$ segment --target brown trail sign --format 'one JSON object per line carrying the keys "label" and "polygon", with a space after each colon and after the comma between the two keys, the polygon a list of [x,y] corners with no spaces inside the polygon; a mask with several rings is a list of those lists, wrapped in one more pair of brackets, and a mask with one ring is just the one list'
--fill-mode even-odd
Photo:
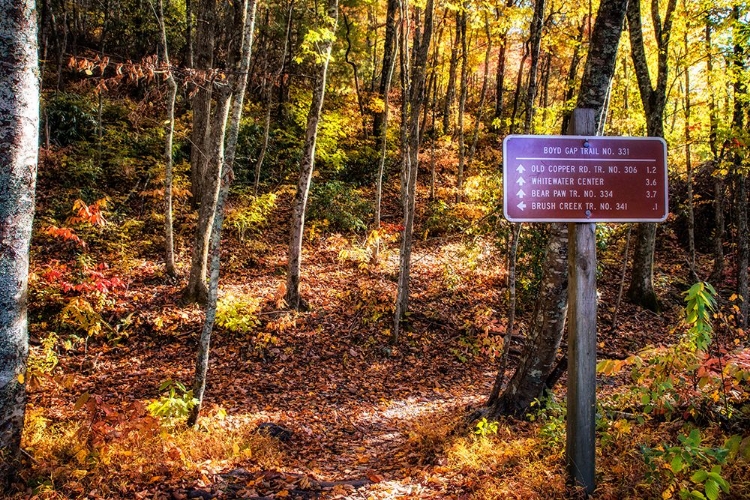
{"label": "brown trail sign", "polygon": [[666,219],[668,212],[666,145],[664,139],[652,137],[547,136],[510,135],[505,138],[503,145],[504,216],[511,222],[660,222]]}
{"label": "brown trail sign", "polygon": [[[662,222],[668,216],[668,196],[665,140],[658,138],[641,138],[574,135],[556,136],[509,135],[503,142],[503,171],[504,215],[510,222],[569,222],[568,339],[568,363],[566,439],[566,464],[570,481],[592,495],[596,488],[595,470],[596,358],[597,305],[596,294],[596,222]],[[573,134],[595,133],[595,110],[578,108],[573,111],[570,129]]]}

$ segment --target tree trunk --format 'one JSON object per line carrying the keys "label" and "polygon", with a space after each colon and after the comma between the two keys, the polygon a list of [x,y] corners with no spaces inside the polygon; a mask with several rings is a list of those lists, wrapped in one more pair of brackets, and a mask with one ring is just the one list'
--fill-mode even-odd
{"label": "tree trunk", "polygon": [[511,134],[514,134],[516,130],[516,120],[521,97],[524,68],[527,59],[529,55],[528,44],[524,44],[524,51],[520,61],[516,81],[516,86],[514,96],[513,106],[510,118],[510,125],[509,130]]}
{"label": "tree trunk", "polygon": [[[229,75],[227,83],[208,75],[216,65],[213,58],[213,49],[225,56],[224,67],[234,68],[240,62],[240,47],[225,37],[221,37],[222,47],[216,47],[216,31],[219,14],[216,9],[216,0],[204,0],[200,6],[198,18],[198,28],[196,32],[196,61],[200,77],[202,73],[207,81],[200,84],[193,105],[193,141],[203,141],[199,148],[193,143],[193,160],[197,160],[192,173],[201,173],[198,182],[200,186],[198,218],[188,281],[183,297],[186,302],[206,303],[208,291],[207,284],[209,243],[218,197],[228,115],[236,75]],[[242,33],[246,12],[237,10],[233,12],[221,12],[223,18],[231,18],[230,32]],[[245,8],[238,4],[234,7]],[[201,16],[200,12],[204,12],[206,16]]]}
{"label": "tree trunk", "polygon": [[362,130],[365,137],[367,137],[367,130],[364,121],[365,114],[363,101],[359,81],[358,65],[353,61],[349,57],[352,48],[350,32],[351,30],[351,26],[346,15],[344,13],[343,18],[346,30],[346,38],[347,46],[344,59],[352,68],[354,83],[358,106],[360,113],[360,117],[363,121],[362,126]]}
{"label": "tree trunk", "polygon": [[[211,134],[210,126],[212,90],[212,86],[209,81],[197,83],[197,89],[192,100],[193,116],[191,139],[191,189],[193,206],[198,207],[202,201],[203,187],[202,182],[205,178],[208,160],[208,140]],[[216,0],[200,0],[197,15],[195,69],[199,71],[199,77],[203,76],[205,78],[209,70],[213,68],[215,45],[216,13]]]}
{"label": "tree trunk", "polygon": [[[387,135],[389,120],[390,93],[392,78],[396,61],[396,56],[389,59],[390,66],[383,68],[386,79],[383,93],[384,111],[382,115],[382,132],[380,140],[380,156],[376,181],[376,194],[375,205],[374,228],[379,230],[381,223],[382,193],[383,180],[385,165],[387,157]],[[378,257],[377,252],[379,245],[376,249],[375,261],[377,261]],[[394,40],[397,46],[398,39]]]}
{"label": "tree trunk", "polygon": [[501,121],[504,113],[504,102],[503,98],[507,50],[508,32],[506,31],[501,34],[499,43],[500,45],[498,52],[498,60],[496,70],[496,90],[495,113],[495,118]]}
{"label": "tree trunk", "polygon": [[[300,173],[293,206],[290,241],[289,247],[287,289],[285,299],[288,307],[297,310],[307,308],[300,295],[300,280],[302,243],[304,231],[304,220],[314,165],[317,134],[324,99],[328,68],[333,40],[327,39],[318,44],[322,61],[318,66],[312,100],[307,120],[306,134],[303,155],[300,165]],[[328,0],[327,11],[327,19],[320,22],[334,33],[338,16],[338,0]]]}
{"label": "tree trunk", "polygon": [[185,11],[186,33],[186,43],[185,47],[186,53],[186,64],[189,68],[193,68],[194,64],[193,43],[193,31],[192,0],[185,0]]}
{"label": "tree trunk", "polygon": [[[386,23],[386,30],[383,51],[381,75],[378,91],[380,97],[384,102],[386,98],[386,87],[390,86],[389,78],[387,74],[389,68],[395,66],[397,39],[396,14],[399,7],[399,0],[387,0]],[[373,117],[373,134],[379,142],[384,136],[384,131],[385,109],[381,112],[375,113]]]}
{"label": "tree trunk", "polygon": [[[684,109],[685,116],[684,131],[686,163],[687,187],[688,229],[688,244],[690,280],[696,283],[699,279],[696,270],[695,227],[694,209],[693,188],[693,174],[691,145],[692,141],[691,132],[691,95],[690,66],[686,64],[684,71],[685,94]],[[690,45],[689,47],[688,29],[685,29],[683,39],[685,54],[689,54]]]}
{"label": "tree trunk", "polygon": [[287,10],[287,17],[286,34],[278,71],[266,89],[266,110],[264,124],[263,140],[255,167],[254,192],[257,197],[258,192],[261,172],[268,145],[270,134],[271,115],[273,98],[273,94],[272,89],[275,82],[280,81],[282,76],[288,51],[288,45],[291,31],[294,0],[290,0]]}
{"label": "tree trunk", "polygon": [[[657,75],[656,88],[652,84],[644,45],[641,18],[640,0],[631,0],[627,9],[628,26],[631,40],[631,54],[646,117],[648,135],[654,137],[663,137],[663,118],[667,95],[668,63],[668,54],[672,17],[677,0],[669,0],[663,25],[658,10],[658,2],[652,3],[652,17],[654,21],[654,31],[658,48]],[[640,225],[637,231],[630,285],[627,294],[630,301],[645,308],[659,312],[660,306],[653,285],[654,256],[656,236],[656,223],[646,223]]]}
{"label": "tree trunk", "polygon": [[450,133],[451,119],[451,110],[455,97],[456,75],[458,64],[458,49],[461,37],[460,19],[461,15],[458,10],[456,13],[456,26],[454,43],[452,44],[450,61],[449,66],[449,75],[443,108],[443,134],[446,135]]}
{"label": "tree trunk", "polygon": [[533,133],[534,106],[537,90],[537,77],[540,53],[541,40],[543,27],[545,4],[545,0],[536,0],[530,30],[530,36],[529,41],[531,62],[530,65],[528,85],[526,97],[526,114],[524,126],[524,133],[527,134]]}
{"label": "tree trunk", "polygon": [[221,234],[224,217],[224,208],[228,195],[230,185],[234,177],[233,168],[248,76],[251,58],[256,8],[257,4],[256,0],[245,0],[243,7],[243,32],[239,63],[231,92],[234,96],[232,102],[226,141],[226,148],[219,151],[221,185],[218,193],[212,225],[210,244],[210,255],[211,259],[209,283],[207,293],[205,320],[200,339],[193,386],[193,395],[198,402],[191,410],[187,425],[195,427],[202,407],[208,369],[211,336],[215,320],[218,294],[218,285],[220,266],[220,248]]}
{"label": "tree trunk", "polygon": [[469,59],[467,37],[467,28],[466,11],[468,6],[465,3],[461,13],[459,25],[460,29],[461,63],[460,90],[458,116],[458,166],[456,192],[456,201],[461,203],[462,197],[465,161],[465,143],[464,120],[465,109],[468,92],[468,71]]}
{"label": "tree trunk", "polygon": [[[746,180],[747,172],[743,167],[743,161],[747,153],[741,145],[742,138],[747,132],[744,128],[745,102],[747,94],[747,87],[744,79],[745,69],[745,50],[740,34],[735,34],[735,43],[733,56],[734,76],[734,101],[732,127],[733,143],[733,166],[736,188],[736,208],[738,249],[737,256],[737,295],[740,296],[738,326],[744,329],[748,324],[748,302],[749,298],[748,293],[748,267],[750,259],[750,244],[749,240],[747,205],[748,201]],[[740,8],[736,2],[733,8],[733,18],[735,25],[739,27],[741,19]]]}
{"label": "tree trunk", "polygon": [[510,233],[511,239],[510,250],[508,256],[508,287],[509,291],[508,320],[507,328],[503,343],[503,350],[501,355],[500,366],[493,385],[489,398],[490,402],[496,401],[500,395],[504,385],[506,371],[515,324],[515,319],[517,302],[516,293],[517,289],[516,285],[517,281],[516,268],[518,243],[520,236],[522,225],[521,223],[512,223]]}
{"label": "tree trunk", "polygon": [[478,141],[480,125],[482,120],[488,87],[489,73],[489,65],[492,46],[492,41],[489,20],[485,12],[485,29],[487,40],[487,45],[485,54],[485,58],[482,87],[480,93],[480,98],[477,113],[476,121],[471,144],[466,164],[468,169],[471,165],[475,154]]}
{"label": "tree trunk", "polygon": [[566,84],[564,96],[565,102],[565,109],[562,120],[562,130],[566,131],[569,125],[572,109],[568,110],[568,104],[571,102],[575,95],[576,84],[578,69],[581,59],[581,48],[583,44],[583,40],[586,24],[584,19],[582,19],[579,28],[575,46],[568,73],[566,80]]}
{"label": "tree trunk", "polygon": [[165,273],[171,278],[175,278],[177,274],[174,256],[173,213],[173,146],[175,107],[175,103],[178,87],[171,70],[164,17],[163,0],[159,0],[158,22],[160,26],[162,50],[162,63],[165,68],[168,91],[166,100],[167,114],[167,121],[165,147],[165,261]]}
{"label": "tree trunk", "polygon": [[36,13],[33,0],[0,0],[0,88],[0,135],[3,139],[3,145],[0,149],[0,264],[0,489],[7,491],[6,486],[18,477],[15,473],[24,423],[26,400],[25,376],[28,353],[27,300],[29,249],[33,221],[39,138],[39,91]]}
{"label": "tree trunk", "polygon": [[531,326],[522,357],[515,372],[502,395],[488,401],[489,415],[496,418],[501,415],[508,414],[521,418],[525,416],[532,402],[542,394],[548,376],[554,366],[557,353],[563,334],[566,318],[568,302],[567,298],[568,278],[568,224],[552,224],[550,236],[546,251],[544,276],[535,307]]}
{"label": "tree trunk", "polygon": [[704,44],[706,52],[706,82],[708,91],[709,125],[709,144],[713,157],[714,172],[712,176],[714,180],[714,199],[713,203],[715,224],[713,234],[714,260],[709,280],[716,285],[723,281],[724,263],[724,252],[723,248],[724,234],[724,214],[723,209],[724,187],[724,175],[721,168],[717,142],[718,132],[718,119],[714,89],[713,68],[712,25],[709,14],[705,20],[705,37]]}
{"label": "tree trunk", "polygon": [[211,133],[206,143],[211,149],[207,151],[208,160],[202,182],[201,201],[198,212],[198,219],[187,287],[183,295],[185,301],[205,304],[208,297],[207,278],[207,265],[211,230],[219,196],[220,172],[224,154],[224,140],[231,98],[231,92],[225,84],[215,83],[216,89],[212,92],[215,97],[210,127]]}
{"label": "tree trunk", "polygon": [[[408,97],[403,106],[404,111],[409,111],[403,116],[408,120],[405,129],[407,143],[402,146],[404,157],[404,170],[402,174],[402,201],[404,209],[404,225],[399,260],[399,276],[397,290],[396,308],[394,318],[394,327],[391,337],[391,342],[396,343],[400,334],[401,324],[408,310],[411,261],[411,251],[416,193],[420,128],[419,124],[420,110],[424,100],[427,61],[433,28],[433,20],[434,0],[427,0],[424,10],[424,26],[421,38],[416,34],[414,38],[414,47],[415,57],[409,76],[402,76],[402,81],[410,80],[407,93],[403,94]],[[402,56],[408,53],[404,36],[402,30]],[[406,9],[403,5],[407,0],[402,1],[402,22],[406,23],[408,19],[404,14]],[[402,71],[407,65],[402,65]]]}
{"label": "tree trunk", "polygon": [[[490,417],[505,414],[524,416],[533,401],[541,395],[556,365],[555,358],[563,334],[567,303],[568,228],[566,224],[553,224],[545,259],[545,271],[534,312],[531,329],[520,363],[504,392],[496,398],[488,401],[486,411]],[[591,49],[588,55],[577,103],[578,108],[594,109],[600,120],[614,71],[617,52],[628,0],[603,0],[600,6],[592,34]]]}

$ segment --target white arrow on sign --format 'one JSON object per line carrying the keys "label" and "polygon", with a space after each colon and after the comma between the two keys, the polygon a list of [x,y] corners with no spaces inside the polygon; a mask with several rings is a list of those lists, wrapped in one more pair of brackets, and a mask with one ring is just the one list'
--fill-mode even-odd
{"label": "white arrow on sign", "polygon": [[521,177],[519,177],[517,181],[515,182],[521,186],[526,183],[524,179]]}
{"label": "white arrow on sign", "polygon": [[523,198],[526,194],[521,188],[517,194],[517,195],[519,198]]}
{"label": "white arrow on sign", "polygon": [[517,206],[519,209],[523,211],[526,207],[526,205],[522,200]]}
{"label": "white arrow on sign", "polygon": [[516,170],[517,172],[521,174],[525,172],[525,169],[523,165],[521,164],[520,163]]}

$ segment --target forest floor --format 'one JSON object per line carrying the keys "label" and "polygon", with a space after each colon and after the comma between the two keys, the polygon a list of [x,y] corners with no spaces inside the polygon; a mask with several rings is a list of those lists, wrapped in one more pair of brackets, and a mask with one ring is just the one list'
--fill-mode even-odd
{"label": "forest floor", "polygon": [[[158,259],[108,255],[112,264],[102,275],[117,273],[125,286],[111,286],[104,330],[86,342],[54,348],[57,363],[47,376],[38,376],[31,385],[25,444],[30,460],[18,498],[368,498],[555,498],[576,493],[565,485],[564,435],[553,417],[536,416],[534,421],[502,420],[493,435],[476,435],[463,419],[469,410],[484,404],[497,374],[497,353],[507,322],[505,254],[491,238],[452,235],[419,239],[413,254],[411,316],[397,344],[389,344],[399,249],[393,243],[385,246],[377,264],[364,254],[364,238],[320,233],[304,249],[302,294],[310,302],[309,312],[289,312],[282,304],[286,259],[286,211],[277,210],[263,233],[242,242],[232,235],[223,248],[222,297],[230,294],[248,309],[231,312],[239,321],[245,314],[253,326],[245,331],[217,327],[213,336],[203,418],[197,431],[186,429],[180,419],[154,418],[145,407],[155,401],[165,401],[162,383],[170,379],[190,386],[203,318],[201,307],[181,304],[181,284],[167,280]],[[683,294],[688,284],[684,257],[669,229],[661,230],[655,280],[665,311],[658,315],[621,302],[616,329],[611,328],[621,276],[626,227],[619,225],[600,254],[599,357],[622,359],[649,345],[667,344],[683,313]],[[599,450],[599,498],[642,498],[654,495],[631,433],[624,428],[615,443]],[[33,266],[31,325],[33,352],[43,357],[43,339],[57,326],[53,301],[44,302],[45,275],[55,263],[36,245]],[[521,301],[518,348],[533,306],[533,293]],[[600,394],[625,381],[622,377],[600,378]],[[170,409],[179,408],[180,388],[173,385]],[[259,425],[268,423],[269,437],[256,432]],[[659,424],[652,424],[651,439],[658,442]],[[560,400],[564,395],[564,378],[555,391]]]}

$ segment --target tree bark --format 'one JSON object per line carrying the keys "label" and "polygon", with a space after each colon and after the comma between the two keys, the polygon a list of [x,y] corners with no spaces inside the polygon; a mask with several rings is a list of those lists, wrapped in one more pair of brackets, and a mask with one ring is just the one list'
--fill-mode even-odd
{"label": "tree bark", "polygon": [[192,199],[194,207],[198,207],[202,201],[203,186],[202,182],[205,177],[208,159],[208,139],[211,133],[210,126],[212,87],[207,77],[207,73],[213,68],[215,45],[216,13],[216,0],[200,0],[197,13],[195,68],[199,73],[199,79],[202,75],[207,81],[202,83],[198,83],[192,100],[193,116],[191,139],[191,187]]}
{"label": "tree bark", "polygon": [[545,0],[536,0],[530,30],[530,36],[529,41],[531,62],[530,65],[528,85],[526,97],[526,114],[524,126],[524,133],[529,134],[533,132],[534,105],[534,101],[536,97],[537,89],[537,77],[540,53],[541,40],[543,27],[545,4]]}
{"label": "tree bark", "polygon": [[545,271],[532,318],[529,336],[526,340],[524,351],[515,372],[503,393],[494,399],[488,400],[489,416],[496,417],[506,414],[521,418],[525,416],[532,402],[542,394],[548,376],[554,366],[557,353],[563,334],[566,318],[568,302],[567,298],[568,278],[568,224],[552,224],[549,242],[547,247],[544,267]]}
{"label": "tree bark", "polygon": [[165,195],[165,272],[171,278],[175,278],[177,274],[174,256],[173,213],[173,145],[175,110],[175,104],[178,87],[171,69],[164,16],[163,0],[159,0],[158,22],[160,26],[162,50],[162,63],[165,69],[168,92],[166,100],[167,112],[167,121],[165,147]]}
{"label": "tree bark", "polygon": [[[386,15],[386,30],[383,49],[381,76],[379,84],[378,93],[381,99],[385,102],[386,94],[386,87],[390,87],[390,82],[387,73],[389,68],[393,67],[395,63],[397,42],[397,37],[396,16],[399,6],[399,0],[387,0]],[[373,117],[373,134],[379,142],[384,136],[383,124],[385,117],[385,110],[382,112],[375,113]]]}
{"label": "tree bark", "polygon": [[458,53],[461,36],[460,19],[460,12],[456,11],[456,28],[454,41],[451,50],[451,56],[449,66],[449,76],[446,90],[445,99],[443,103],[443,134],[446,135],[450,133],[451,119],[451,111],[455,98],[456,76],[458,65]]}
{"label": "tree bark", "polygon": [[207,284],[209,243],[219,194],[221,170],[224,152],[225,136],[234,83],[237,75],[228,75],[226,83],[214,77],[216,71],[213,50],[225,55],[224,67],[236,68],[241,57],[239,44],[233,44],[228,37],[221,37],[222,46],[216,49],[218,22],[219,16],[229,24],[229,32],[242,33],[246,13],[239,10],[245,3],[232,4],[238,10],[217,12],[216,0],[204,0],[200,5],[196,35],[196,62],[200,75],[207,80],[201,83],[193,101],[193,141],[202,141],[202,145],[193,144],[193,174],[198,173],[199,195],[198,220],[187,286],[182,297],[187,302],[206,303],[208,291]]}
{"label": "tree bark", "polygon": [[713,157],[714,172],[712,176],[714,180],[714,199],[713,203],[715,224],[713,234],[714,260],[709,280],[716,285],[723,281],[724,263],[724,214],[723,209],[724,187],[724,175],[720,166],[720,159],[717,142],[718,132],[718,118],[714,88],[713,69],[712,24],[709,14],[705,16],[705,34],[704,45],[706,54],[706,82],[709,95],[708,101],[709,115],[709,144]]}
{"label": "tree bark", "polygon": [[462,199],[465,161],[466,154],[465,145],[464,117],[468,91],[468,70],[469,60],[467,36],[467,6],[465,3],[461,11],[459,26],[460,30],[461,62],[460,89],[457,127],[458,135],[458,165],[456,191],[456,201],[461,203]]}
{"label": "tree bark", "polygon": [[258,192],[262,167],[265,157],[268,145],[270,134],[271,115],[273,98],[273,94],[272,90],[274,83],[280,81],[282,76],[288,51],[288,46],[292,24],[292,16],[294,0],[289,0],[287,11],[286,35],[284,39],[284,43],[278,71],[266,89],[266,110],[264,124],[263,140],[255,167],[254,193],[257,197]]}
{"label": "tree bark", "polygon": [[[394,316],[394,326],[391,337],[391,343],[397,343],[399,336],[402,322],[408,309],[412,243],[416,192],[420,130],[419,122],[420,110],[424,100],[426,77],[426,68],[433,27],[434,0],[427,0],[424,10],[424,23],[422,37],[415,33],[414,46],[415,57],[409,76],[402,76],[402,81],[410,80],[407,93],[408,101],[404,101],[402,109],[409,113],[402,115],[408,121],[404,128],[406,143],[402,145],[404,171],[402,173],[402,200],[404,212],[404,225],[399,260],[399,276],[397,290],[396,308]],[[402,57],[407,54],[405,38],[402,30]],[[406,9],[402,6],[402,23],[408,20],[404,13]],[[406,68],[402,64],[402,72]]]}
{"label": "tree bark", "polygon": [[[684,104],[684,111],[685,117],[684,130],[687,184],[688,233],[689,272],[691,281],[696,282],[699,280],[696,270],[695,228],[693,183],[693,173],[691,143],[692,143],[691,128],[691,104],[691,94],[690,65],[686,64],[684,70],[685,97]],[[687,26],[683,35],[683,41],[686,57],[690,50]]]}
{"label": "tree bark", "polygon": [[[386,80],[383,94],[384,110],[382,117],[382,135],[380,139],[380,156],[376,181],[376,193],[374,223],[374,228],[379,230],[381,223],[382,191],[385,166],[387,155],[387,135],[389,120],[390,93],[392,78],[395,67],[396,57],[389,58],[390,66],[382,69],[385,73]],[[377,262],[379,246],[376,249],[375,259]]]}
{"label": "tree bark", "polygon": [[[662,25],[657,2],[652,2],[652,15],[658,51],[656,88],[652,84],[644,45],[641,18],[640,0],[631,0],[627,9],[627,15],[631,44],[631,54],[646,117],[648,135],[654,137],[664,137],[663,124],[663,116],[666,103],[668,78],[668,53],[671,30],[672,18],[677,0],[669,0]],[[656,223],[646,223],[639,225],[636,235],[630,286],[627,295],[629,300],[633,303],[654,311],[660,311],[660,305],[653,286],[654,257],[656,236]]]}
{"label": "tree bark", "polygon": [[485,55],[485,60],[483,74],[483,80],[478,107],[475,125],[471,144],[466,164],[468,169],[471,165],[475,154],[479,136],[479,131],[482,120],[488,87],[489,73],[489,65],[492,46],[492,40],[489,22],[487,14],[485,12],[485,29],[487,40],[487,45]]}
{"label": "tree bark", "polygon": [[207,378],[211,336],[215,320],[218,294],[218,284],[220,268],[220,249],[221,235],[224,217],[224,208],[228,195],[230,185],[234,177],[234,164],[237,143],[251,58],[257,0],[244,0],[243,10],[244,14],[242,42],[240,49],[239,65],[233,79],[231,92],[234,96],[231,106],[226,142],[226,147],[219,151],[219,159],[221,171],[221,180],[212,225],[210,244],[210,253],[211,260],[205,320],[200,339],[193,385],[193,394],[198,403],[192,408],[187,423],[195,428],[202,407]]}
{"label": "tree bark", "polygon": [[205,143],[211,147],[207,152],[208,160],[202,182],[201,195],[202,200],[198,212],[198,219],[187,288],[184,293],[184,301],[206,304],[208,296],[207,277],[208,271],[207,266],[211,231],[218,201],[220,182],[219,177],[224,154],[224,140],[231,98],[231,91],[226,84],[215,83],[216,88],[212,93],[215,98],[210,126],[211,134]]}
{"label": "tree bark", "polygon": [[[734,79],[733,85],[734,91],[734,99],[732,129],[733,153],[732,157],[733,171],[736,187],[736,200],[735,205],[737,224],[737,239],[738,243],[737,262],[737,295],[740,296],[738,326],[744,329],[748,324],[748,302],[749,298],[748,293],[748,267],[750,259],[750,249],[747,207],[748,202],[747,193],[747,172],[743,165],[746,153],[741,145],[742,137],[748,132],[744,129],[745,101],[747,94],[747,87],[744,79],[745,69],[745,48],[739,34],[735,33],[735,43],[733,53]],[[737,30],[741,21],[740,6],[735,2],[732,15]]]}
{"label": "tree bark", "polygon": [[16,478],[15,472],[25,417],[26,397],[25,375],[28,354],[27,295],[30,241],[33,221],[39,137],[39,86],[36,12],[33,0],[0,0],[0,88],[0,135],[3,139],[3,145],[0,149],[0,489],[7,491],[6,486]]}
{"label": "tree bark", "polygon": [[[300,293],[300,282],[302,243],[304,231],[304,221],[314,165],[318,125],[321,116],[324,99],[328,68],[333,40],[327,39],[319,44],[322,61],[318,66],[312,100],[307,120],[306,134],[303,155],[300,165],[300,173],[293,206],[288,259],[288,268],[287,289],[285,299],[288,307],[298,310],[306,308],[306,304],[302,299]],[[320,21],[334,33],[338,17],[338,0],[328,0],[327,9],[327,19]]]}
{"label": "tree bark", "polygon": [[571,102],[575,95],[578,66],[581,60],[581,48],[583,44],[583,40],[586,24],[583,18],[579,27],[574,50],[566,80],[566,86],[564,95],[565,103],[565,111],[563,112],[562,127],[563,132],[567,130],[570,122],[570,118],[573,110],[567,108],[569,102]]}
{"label": "tree bark", "polygon": [[362,126],[362,130],[365,137],[367,137],[367,130],[364,121],[365,114],[363,101],[359,81],[358,64],[349,58],[352,47],[351,40],[351,24],[350,24],[347,16],[343,13],[343,18],[346,30],[346,38],[347,46],[344,58],[347,64],[348,64],[352,67],[353,77],[358,106],[360,112],[360,116],[363,121]]}

